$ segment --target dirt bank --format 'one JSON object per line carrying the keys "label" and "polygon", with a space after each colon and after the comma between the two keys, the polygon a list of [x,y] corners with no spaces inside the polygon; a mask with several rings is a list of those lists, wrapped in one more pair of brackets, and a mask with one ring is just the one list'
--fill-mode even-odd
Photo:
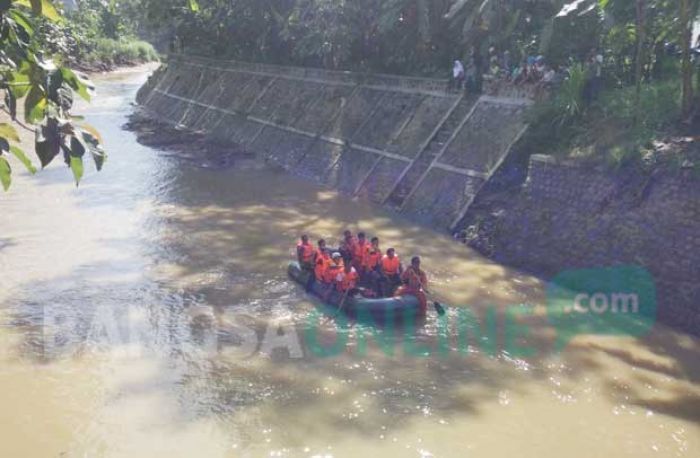
{"label": "dirt bank", "polygon": [[129,122],[124,125],[125,129],[134,132],[137,136],[137,141],[141,144],[167,152],[173,157],[199,167],[222,170],[238,166],[244,161],[249,163],[255,160],[255,154],[247,151],[238,145],[215,141],[201,132],[195,132],[175,126],[171,124],[152,119],[136,112],[129,118]]}

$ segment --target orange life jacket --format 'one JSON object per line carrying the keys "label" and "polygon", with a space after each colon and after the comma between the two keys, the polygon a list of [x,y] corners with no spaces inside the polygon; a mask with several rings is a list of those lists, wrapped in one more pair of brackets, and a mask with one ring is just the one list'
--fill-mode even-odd
{"label": "orange life jacket", "polygon": [[375,269],[380,263],[382,259],[382,253],[380,249],[375,249],[370,246],[366,255],[364,264],[366,269],[371,271]]}
{"label": "orange life jacket", "polygon": [[309,263],[313,263],[314,257],[316,251],[311,244],[304,244],[300,241],[297,245],[297,252],[301,254],[301,258],[302,262]]}
{"label": "orange life jacket", "polygon": [[344,272],[344,263],[341,261],[338,265],[331,259],[328,264],[325,270],[323,277],[323,281],[326,283],[334,283],[337,277],[340,273]]}
{"label": "orange life jacket", "polygon": [[353,236],[348,240],[349,239],[344,239],[340,247],[341,252],[345,252],[350,256],[354,256],[357,244],[358,244],[358,240]]}
{"label": "orange life jacket", "polygon": [[355,288],[360,277],[354,267],[351,267],[351,271],[349,273],[344,271],[340,275],[340,279],[337,283],[337,288],[340,292],[344,292],[349,290]]}
{"label": "orange life jacket", "polygon": [[400,260],[398,254],[391,258],[387,255],[383,255],[381,262],[381,266],[382,272],[386,275],[395,275],[399,273]]}
{"label": "orange life jacket", "polygon": [[413,291],[422,291],[427,285],[427,277],[425,273],[421,270],[416,270],[411,266],[405,270],[401,276],[401,280],[407,284],[408,290]]}
{"label": "orange life jacket", "polygon": [[326,252],[317,251],[315,266],[314,270],[316,279],[323,281],[326,272],[331,262],[332,262],[330,257]]}
{"label": "orange life jacket", "polygon": [[353,248],[353,260],[355,263],[355,265],[364,266],[366,257],[371,245],[365,241],[363,244],[358,241]]}

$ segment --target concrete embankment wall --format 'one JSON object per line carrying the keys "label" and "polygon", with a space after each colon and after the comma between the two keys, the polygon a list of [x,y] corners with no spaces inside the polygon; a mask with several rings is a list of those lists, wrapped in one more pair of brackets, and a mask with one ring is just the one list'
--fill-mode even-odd
{"label": "concrete embankment wall", "polygon": [[439,228],[452,229],[463,216],[476,195],[525,129],[523,115],[529,101],[523,98],[488,96],[478,98],[447,92],[447,81],[441,80],[327,71],[314,69],[215,61],[203,58],[176,56],[160,69],[139,92],[138,101],[146,110],[161,119],[189,128],[206,132],[214,139],[238,144],[280,165],[290,172],[395,209],[409,216]]}
{"label": "concrete embankment wall", "polygon": [[692,171],[668,172],[645,175],[638,172],[610,173],[558,161],[546,156],[533,156],[530,161],[529,176],[521,191],[500,208],[489,209],[493,219],[488,222],[492,257],[500,261],[552,276],[566,269],[591,268],[629,264],[645,267],[655,278],[660,321],[700,336],[700,176]]}

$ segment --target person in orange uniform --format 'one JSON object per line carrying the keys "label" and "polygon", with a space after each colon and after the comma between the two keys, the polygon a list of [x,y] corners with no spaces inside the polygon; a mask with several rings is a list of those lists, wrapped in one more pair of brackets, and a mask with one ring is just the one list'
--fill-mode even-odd
{"label": "person in orange uniform", "polygon": [[397,290],[395,296],[398,297],[408,295],[412,295],[418,298],[420,305],[420,310],[423,315],[427,312],[427,298],[425,292],[427,288],[428,284],[427,276],[424,271],[420,268],[421,263],[420,258],[416,256],[411,260],[411,264],[401,275],[401,279],[404,284]]}
{"label": "person in orange uniform", "polygon": [[308,272],[309,274],[308,280],[306,284],[306,289],[308,293],[311,289],[315,279],[314,274],[316,251],[313,246],[309,241],[308,235],[304,234],[301,238],[297,245],[297,255],[298,261],[302,270]]}
{"label": "person in orange uniform", "polygon": [[353,253],[352,264],[360,275],[364,275],[365,261],[368,252],[370,248],[370,245],[367,240],[364,232],[359,232],[357,238],[357,242],[354,247]]}
{"label": "person in orange uniform", "polygon": [[319,239],[317,242],[317,247],[315,251],[314,258],[314,265],[316,265],[316,260],[323,255],[324,252],[328,251],[325,239]]}
{"label": "person in orange uniform", "polygon": [[314,260],[316,252],[313,246],[309,241],[308,235],[302,235],[300,240],[297,245],[297,255],[299,263],[303,269],[308,270],[313,270],[314,266]]}
{"label": "person in orange uniform", "polygon": [[393,294],[394,290],[401,282],[402,267],[399,256],[396,253],[394,248],[389,248],[386,253],[381,259],[379,267],[379,271],[381,279],[380,286],[382,296],[389,297]]}
{"label": "person in orange uniform", "polygon": [[380,293],[379,287],[381,276],[379,269],[383,254],[379,246],[379,240],[376,236],[371,239],[371,244],[366,254],[364,261],[364,276],[369,283],[373,291],[378,294]]}
{"label": "person in orange uniform", "polygon": [[336,287],[338,291],[344,295],[347,293],[347,295],[351,296],[357,292],[357,286],[359,279],[359,275],[356,269],[350,264],[345,264],[343,272],[339,274],[336,278]]}
{"label": "person in orange uniform", "polygon": [[327,269],[331,262],[331,257],[329,252],[326,247],[326,241],[322,239],[318,241],[318,248],[315,254],[315,263],[314,272],[316,281],[323,282],[325,273]]}
{"label": "person in orange uniform", "polygon": [[345,266],[342,256],[338,251],[332,254],[330,263],[327,266],[323,275],[323,283],[327,285],[327,289],[324,295],[323,299],[327,301],[333,291],[335,285],[339,275],[340,275],[344,272]]}
{"label": "person in orange uniform", "polygon": [[344,262],[342,256],[339,252],[334,252],[331,257],[331,261],[328,265],[324,273],[323,278],[324,283],[333,284],[340,273],[343,272],[345,263]]}
{"label": "person in orange uniform", "polygon": [[381,262],[383,255],[379,245],[379,238],[375,237],[371,238],[371,243],[364,260],[364,266],[367,272],[372,272],[376,270],[379,266]]}
{"label": "person in orange uniform", "polygon": [[351,230],[345,230],[344,233],[344,237],[339,250],[345,262],[351,262],[353,258],[355,251],[357,243],[357,239],[353,236]]}

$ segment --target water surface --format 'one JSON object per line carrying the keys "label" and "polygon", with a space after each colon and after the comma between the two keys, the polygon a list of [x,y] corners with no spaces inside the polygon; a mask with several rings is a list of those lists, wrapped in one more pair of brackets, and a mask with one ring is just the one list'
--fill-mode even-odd
{"label": "water surface", "polygon": [[[393,217],[387,212],[248,161],[218,172],[137,143],[134,134],[121,129],[133,107],[129,104],[146,75],[137,71],[98,78],[99,98],[79,111],[103,134],[110,156],[103,173],[88,172],[79,189],[72,186],[70,172],[58,163],[32,178],[18,171],[11,193],[0,196],[0,406],[0,457],[104,457],[415,456],[458,457],[698,456],[700,452],[700,348],[697,340],[659,326],[644,340],[619,337],[580,337],[560,356],[550,352],[554,334],[539,313],[527,321],[531,335],[521,343],[535,351],[525,359],[503,349],[491,357],[475,345],[464,354],[453,339],[448,344],[449,354],[420,357],[406,354],[397,335],[393,356],[371,341],[363,357],[356,336],[370,329],[351,328],[346,349],[338,356],[322,358],[309,353],[304,332],[320,306],[287,278],[285,270],[296,237],[302,232],[333,240],[347,227],[380,236],[383,246],[396,245],[404,257],[420,253],[443,302],[476,310],[544,302],[544,285],[537,279],[490,262],[450,238]],[[262,334],[280,325],[298,333],[303,356],[297,359],[282,351],[251,353],[240,346],[241,328]],[[419,343],[435,344],[439,331],[433,314],[414,332]],[[332,344],[338,323],[326,318],[318,321],[318,336]]]}

